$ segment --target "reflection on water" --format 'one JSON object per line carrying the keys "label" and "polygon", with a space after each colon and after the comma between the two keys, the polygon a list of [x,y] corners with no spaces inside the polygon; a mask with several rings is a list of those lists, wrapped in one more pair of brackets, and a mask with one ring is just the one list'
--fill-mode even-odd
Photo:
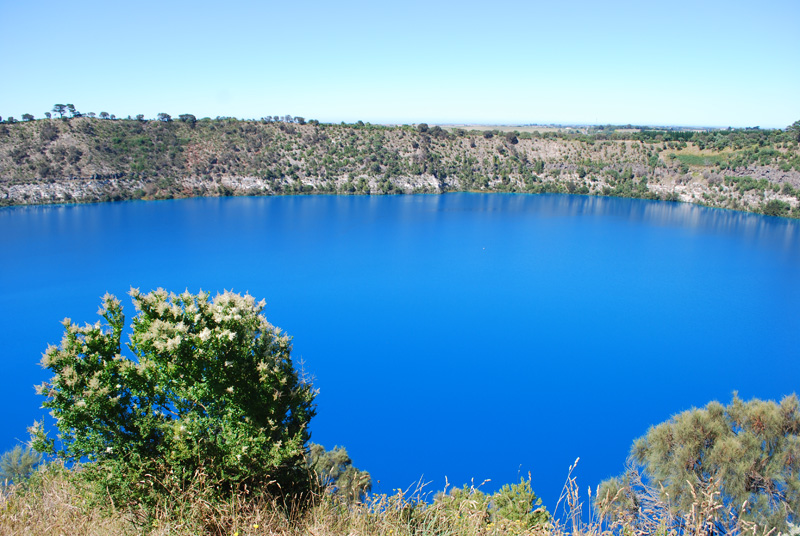
{"label": "reflection on water", "polygon": [[[764,216],[731,210],[711,208],[686,203],[557,194],[530,195],[526,194],[448,194],[434,197],[432,210],[443,212],[452,211],[499,212],[508,214],[534,212],[540,217],[573,218],[579,216],[598,218],[614,218],[630,224],[646,223],[652,226],[664,226],[684,228],[693,232],[733,236],[736,240],[769,245],[778,248],[795,251],[800,237],[800,220]],[[474,196],[480,199],[464,208],[460,196]]]}
{"label": "reflection on water", "polygon": [[[540,217],[572,218],[578,216],[589,216],[595,218],[614,218],[630,223],[646,222],[650,225],[680,227],[703,233],[730,235],[748,242],[767,242],[785,248],[794,248],[800,232],[800,221],[786,218],[769,217],[731,210],[711,208],[686,203],[557,194],[485,194],[457,193],[441,195],[410,195],[392,197],[400,209],[392,212],[392,217],[415,218],[420,211],[439,214],[455,211],[464,212],[519,214],[534,212]],[[52,224],[69,224],[73,214],[80,214],[83,224],[89,219],[98,226],[113,224],[133,210],[151,212],[157,212],[175,203],[202,203],[202,212],[195,217],[215,219],[237,213],[246,219],[258,218],[276,199],[280,199],[281,210],[299,225],[318,218],[321,211],[345,222],[354,215],[374,221],[380,219],[387,197],[371,196],[288,196],[279,198],[212,198],[166,201],[106,203],[99,205],[70,204],[11,207],[0,208],[0,225],[34,224],[47,219]],[[103,206],[94,220],[91,207]],[[462,203],[465,197],[471,198],[469,204]]]}

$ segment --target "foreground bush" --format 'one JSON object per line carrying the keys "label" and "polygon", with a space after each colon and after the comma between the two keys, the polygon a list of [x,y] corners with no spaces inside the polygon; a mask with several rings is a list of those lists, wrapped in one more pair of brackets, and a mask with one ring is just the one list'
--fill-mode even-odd
{"label": "foreground bush", "polygon": [[651,429],[633,444],[629,468],[623,476],[603,482],[596,497],[597,506],[610,520],[645,531],[661,524],[680,533],[704,532],[729,534],[747,530],[787,532],[800,514],[800,406],[795,395],[785,397],[780,404],[770,401],[752,400],[744,403],[736,394],[728,407],[712,401],[706,408],[686,411]]}
{"label": "foreground bush", "polygon": [[240,490],[266,490],[277,496],[295,496],[307,491],[310,481],[304,460],[309,421],[314,414],[312,387],[299,376],[292,363],[290,340],[262,316],[263,302],[257,304],[253,297],[226,292],[211,299],[207,293],[175,295],[160,289],[147,294],[130,291],[138,313],[133,319],[129,347],[132,357],[122,355],[121,339],[125,324],[121,304],[115,296],[105,295],[99,314],[106,321],[80,327],[66,318],[64,337],[59,347],[49,346],[41,363],[55,373],[50,381],[38,387],[57,421],[58,440],[49,438],[39,422],[32,429],[34,448],[69,462],[90,461],[74,473],[117,506],[156,508],[180,495],[208,502],[235,495]]}

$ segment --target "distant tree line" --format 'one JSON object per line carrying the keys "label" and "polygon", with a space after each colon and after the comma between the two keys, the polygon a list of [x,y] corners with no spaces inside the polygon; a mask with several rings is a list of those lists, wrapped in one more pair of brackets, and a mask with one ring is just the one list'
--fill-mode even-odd
{"label": "distant tree line", "polygon": [[[113,114],[103,111],[98,114],[91,112],[83,113],[77,110],[74,104],[58,104],[53,105],[53,109],[44,113],[44,118],[49,119],[53,118],[56,113],[60,119],[77,118],[84,117],[114,120],[118,118]],[[261,117],[261,122],[273,122],[296,123],[302,125],[306,125],[306,119],[299,116],[294,117],[288,114],[282,116],[278,115]],[[189,123],[195,123],[197,120],[193,114],[182,114],[178,117],[183,121]],[[172,121],[171,115],[162,112],[157,114],[155,120],[166,122]],[[29,113],[24,113],[21,117],[23,122],[34,121],[36,117]],[[3,117],[0,115],[0,123],[16,123],[17,121],[13,116],[9,116],[3,122]],[[127,120],[133,119],[141,121],[146,120],[144,114],[138,114],[132,117],[128,115]],[[216,116],[217,120],[233,119],[233,118],[222,116]]]}
{"label": "distant tree line", "polygon": [[[576,128],[560,132],[544,132],[541,137],[574,138],[583,139],[655,141],[664,142],[699,142],[705,144],[711,139],[711,144],[717,149],[725,148],[726,144],[714,143],[721,139],[739,140],[744,139],[767,141],[782,133],[787,134],[786,138],[800,142],[800,120],[782,129],[762,129],[758,126],[754,127],[718,129],[689,129],[677,127],[654,128],[640,125],[602,125],[590,126],[585,134]],[[74,104],[55,104],[52,110],[44,113],[44,118],[51,119],[55,113],[63,120],[67,114],[69,118],[87,117],[113,120],[118,118],[113,114],[103,111],[98,114],[91,112],[83,113],[77,110]],[[259,121],[265,123],[295,123],[301,125],[312,123],[320,124],[315,120],[306,121],[305,117],[288,115],[269,115],[261,117]],[[430,127],[425,123],[419,123],[416,128],[422,133],[428,133],[436,137],[442,135],[438,132],[444,130],[438,126]],[[488,130],[482,132],[485,138],[490,139],[496,135],[506,136],[509,141],[515,136],[520,136],[519,132],[504,132]],[[180,114],[181,121],[196,124],[197,118],[191,114]],[[169,113],[157,113],[155,120],[166,122],[173,121]],[[36,120],[32,114],[26,113],[21,116],[23,122]],[[142,121],[147,120],[143,114],[137,114],[126,118]],[[351,126],[360,127],[371,127],[370,123],[358,121]],[[0,115],[0,122],[13,123],[18,121],[13,117],[6,117],[5,122]],[[241,120],[236,118],[225,116],[217,116],[215,120]],[[454,129],[455,134],[463,135],[467,132],[462,129]]]}

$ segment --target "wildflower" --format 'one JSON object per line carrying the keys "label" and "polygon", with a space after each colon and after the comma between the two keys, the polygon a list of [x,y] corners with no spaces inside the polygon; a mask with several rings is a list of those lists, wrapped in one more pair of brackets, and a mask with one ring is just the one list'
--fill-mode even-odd
{"label": "wildflower", "polygon": [[167,339],[166,346],[166,348],[169,352],[178,348],[182,340],[180,335],[176,335],[176,337],[172,339]]}
{"label": "wildflower", "polygon": [[96,374],[90,380],[88,384],[88,386],[91,390],[95,390],[99,389],[100,385],[100,381]]}
{"label": "wildflower", "polygon": [[206,327],[200,332],[199,336],[201,340],[201,341],[205,342],[210,338],[211,332],[208,327]]}
{"label": "wildflower", "polygon": [[78,380],[77,372],[76,374],[75,370],[71,366],[67,366],[62,371],[61,375],[65,384],[69,387],[74,387]]}
{"label": "wildflower", "polygon": [[113,452],[113,448],[109,446],[109,447],[106,448],[106,453],[110,453],[109,454]]}

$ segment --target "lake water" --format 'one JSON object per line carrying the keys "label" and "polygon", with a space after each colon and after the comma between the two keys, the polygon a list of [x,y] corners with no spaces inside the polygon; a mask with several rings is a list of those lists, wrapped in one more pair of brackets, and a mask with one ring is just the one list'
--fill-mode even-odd
{"label": "lake water", "polygon": [[61,318],[94,322],[101,297],[107,290],[123,298],[129,316],[134,313],[126,292],[132,287],[245,292],[267,300],[267,319],[294,336],[294,359],[316,378],[318,414],[312,422],[312,439],[329,447],[345,445],[358,467],[371,471],[377,492],[408,486],[422,478],[432,490],[476,480],[489,492],[532,471],[534,488],[552,509],[572,461],[582,457],[576,473],[582,489],[621,472],[632,440],[675,413],[716,399],[727,403],[736,389],[745,398],[778,398],[796,391],[800,368],[800,222],[682,204],[564,195],[449,194],[387,197],[338,197],[330,196],[202,199],[0,209],[0,299],[3,421],[0,430],[0,451],[27,437],[25,428],[44,413],[32,386],[50,376],[37,365],[45,345],[61,341]]}

